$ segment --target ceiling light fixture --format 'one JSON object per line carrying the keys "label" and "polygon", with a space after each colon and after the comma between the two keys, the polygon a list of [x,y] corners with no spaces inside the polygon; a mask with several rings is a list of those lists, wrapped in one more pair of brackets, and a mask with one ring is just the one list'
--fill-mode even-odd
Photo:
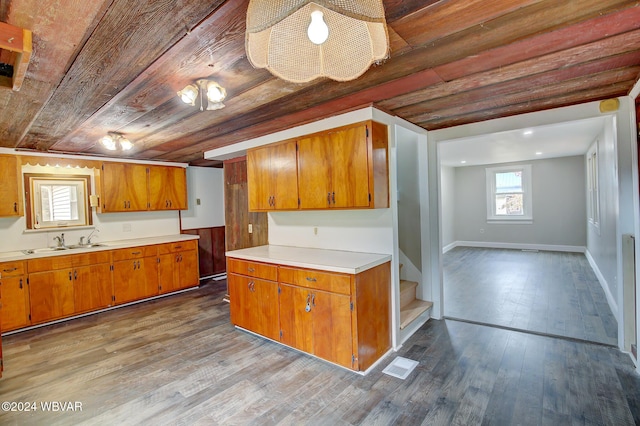
{"label": "ceiling light fixture", "polygon": [[382,0],[250,0],[247,12],[246,35],[245,43],[247,56],[254,67],[267,69],[276,76],[287,81],[297,83],[305,83],[320,77],[326,77],[339,81],[348,81],[358,78],[375,62],[385,59],[389,53],[389,41]]}
{"label": "ceiling light fixture", "polygon": [[108,150],[115,151],[119,149],[123,151],[127,151],[133,149],[133,143],[127,139],[121,134],[116,132],[108,132],[108,135],[100,139],[101,144]]}
{"label": "ceiling light fixture", "polygon": [[195,106],[199,95],[200,95],[200,111],[204,111],[206,105],[206,110],[216,110],[226,107],[222,102],[226,97],[226,90],[216,82],[208,79],[199,79],[194,84],[190,84],[180,91],[176,93],[184,103]]}

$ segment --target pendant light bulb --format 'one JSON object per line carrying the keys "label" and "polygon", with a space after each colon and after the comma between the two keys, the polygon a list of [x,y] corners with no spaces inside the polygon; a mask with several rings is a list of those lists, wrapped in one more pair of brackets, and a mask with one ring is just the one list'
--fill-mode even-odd
{"label": "pendant light bulb", "polygon": [[311,13],[311,22],[308,28],[307,34],[311,42],[317,45],[321,45],[327,41],[329,34],[329,29],[323,18],[323,12],[316,10]]}
{"label": "pendant light bulb", "polygon": [[106,149],[113,151],[116,150],[116,143],[114,139],[109,134],[108,136],[104,136],[100,141]]}
{"label": "pendant light bulb", "polygon": [[178,95],[184,103],[189,104],[193,106],[195,105],[195,101],[198,95],[198,88],[194,85],[188,85],[182,90],[177,93]]}

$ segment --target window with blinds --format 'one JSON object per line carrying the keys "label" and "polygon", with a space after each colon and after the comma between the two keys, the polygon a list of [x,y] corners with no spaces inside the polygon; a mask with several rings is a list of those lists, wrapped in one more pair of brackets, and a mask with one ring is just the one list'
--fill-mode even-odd
{"label": "window with blinds", "polygon": [[80,176],[76,177],[51,175],[47,176],[25,175],[30,189],[28,227],[32,229],[69,227],[76,226],[85,226],[91,224],[91,217],[88,210],[89,184],[87,176]]}

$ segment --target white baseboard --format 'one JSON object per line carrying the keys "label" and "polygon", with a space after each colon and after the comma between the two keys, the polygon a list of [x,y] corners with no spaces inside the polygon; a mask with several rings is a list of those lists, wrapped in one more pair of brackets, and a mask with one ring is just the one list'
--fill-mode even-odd
{"label": "white baseboard", "polygon": [[493,242],[467,241],[457,241],[451,244],[450,244],[443,248],[443,254],[456,247],[468,247],[491,248],[526,250],[554,251],[561,252],[565,252],[586,253],[586,247],[582,246],[557,245],[535,244],[515,243]]}
{"label": "white baseboard", "polygon": [[599,269],[595,261],[589,251],[585,249],[585,255],[589,262],[598,280],[602,287],[606,297],[607,301],[612,312],[617,321],[620,322],[618,306],[616,300],[610,291],[609,286],[606,280]]}
{"label": "white baseboard", "polygon": [[458,245],[457,241],[452,243],[447,245],[443,247],[442,252],[443,254],[446,253],[451,250],[457,247]]}

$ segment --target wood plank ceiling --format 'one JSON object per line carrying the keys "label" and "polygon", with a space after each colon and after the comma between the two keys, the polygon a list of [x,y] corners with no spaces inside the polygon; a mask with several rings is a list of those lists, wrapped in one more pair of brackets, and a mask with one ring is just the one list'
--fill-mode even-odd
{"label": "wood plank ceiling", "polygon": [[[0,147],[98,155],[109,155],[96,141],[110,131],[120,131],[136,144],[126,155],[132,158],[205,164],[202,152],[371,104],[427,129],[438,129],[478,121],[626,95],[640,76],[640,2],[617,0],[427,0],[384,0],[392,48],[391,56],[356,80],[343,84],[324,79],[305,84],[292,84],[276,79],[266,71],[251,68],[244,51],[245,14],[249,0],[100,0],[96,1],[0,0],[0,21],[33,30],[34,51],[23,87],[19,92],[0,87]],[[227,89],[228,95],[225,109],[202,112],[179,101],[176,92],[196,79],[210,76]]]}

